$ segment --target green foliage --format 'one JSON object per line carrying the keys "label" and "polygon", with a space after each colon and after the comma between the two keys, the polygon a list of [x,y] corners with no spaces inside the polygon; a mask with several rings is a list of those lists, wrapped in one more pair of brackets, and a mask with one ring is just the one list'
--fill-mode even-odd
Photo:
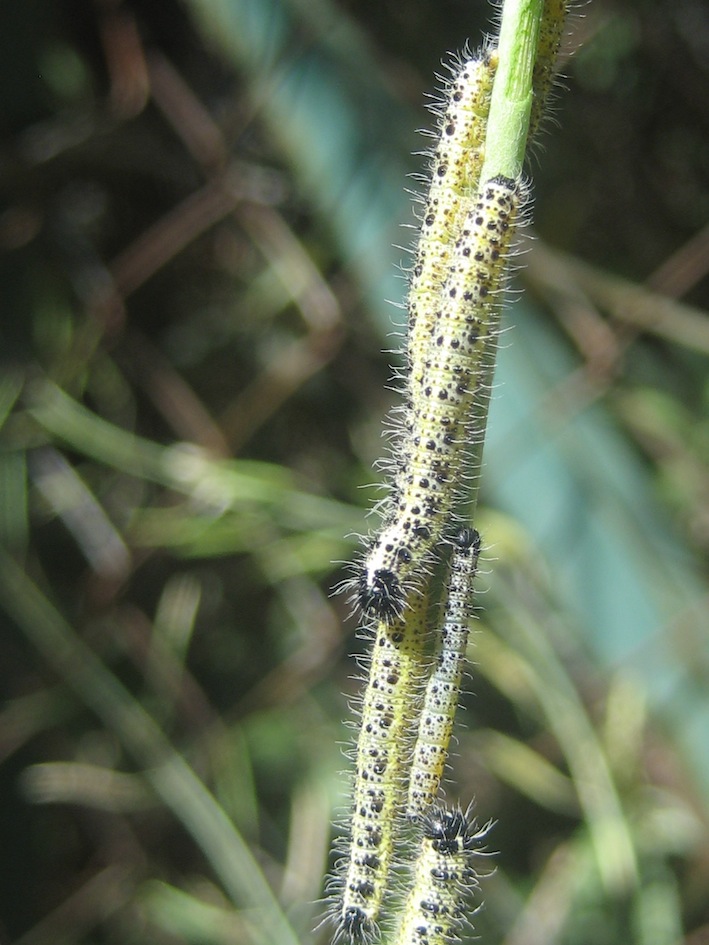
{"label": "green foliage", "polygon": [[[2,120],[0,506],[3,707],[0,716],[3,861],[0,901],[4,937],[17,943],[325,943],[328,930],[314,932],[334,820],[346,805],[340,748],[357,643],[344,599],[329,596],[366,525],[371,463],[380,453],[390,322],[404,319],[383,300],[401,298],[397,223],[413,221],[404,183],[435,61],[485,28],[459,3],[391,5],[275,0],[99,4],[49,2],[0,5]],[[490,842],[500,851],[477,927],[483,941],[660,945],[706,934],[709,796],[707,351],[705,254],[695,238],[709,212],[704,128],[709,91],[699,52],[708,32],[686,26],[689,8],[626,1],[609,15],[592,3],[575,26],[585,41],[555,129],[534,167],[538,247],[528,258],[525,300],[513,306],[489,424],[479,526],[492,550],[474,656],[477,666],[455,769],[455,789],[499,822]],[[546,244],[583,256],[586,269]]]}

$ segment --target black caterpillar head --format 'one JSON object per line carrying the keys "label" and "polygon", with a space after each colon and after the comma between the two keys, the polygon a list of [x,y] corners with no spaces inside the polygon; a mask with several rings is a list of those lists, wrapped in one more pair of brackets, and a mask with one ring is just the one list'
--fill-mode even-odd
{"label": "black caterpillar head", "polygon": [[369,575],[365,567],[360,578],[359,597],[360,606],[364,612],[387,622],[392,622],[403,615],[405,603],[404,593],[399,579],[391,570],[384,568],[376,569]]}

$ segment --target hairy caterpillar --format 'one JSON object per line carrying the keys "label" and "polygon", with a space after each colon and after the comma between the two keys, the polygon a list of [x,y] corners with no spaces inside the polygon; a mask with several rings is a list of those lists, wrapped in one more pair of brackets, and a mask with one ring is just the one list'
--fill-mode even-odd
{"label": "hairy caterpillar", "polygon": [[533,98],[528,137],[530,143],[535,138],[543,122],[544,115],[548,108],[557,74],[557,59],[564,29],[568,5],[568,0],[545,0],[540,28],[536,58],[533,73]]}
{"label": "hairy caterpillar", "polygon": [[435,801],[446,763],[460,691],[469,633],[469,623],[473,613],[472,590],[480,548],[480,536],[475,529],[465,529],[457,537],[451,559],[449,576],[445,593],[442,624],[437,647],[437,659],[427,684],[410,774],[409,788],[408,815],[414,817],[422,813]]}
{"label": "hairy caterpillar", "polygon": [[455,64],[457,70],[445,91],[446,103],[443,109],[438,105],[431,107],[439,120],[438,141],[432,155],[429,190],[425,203],[408,293],[408,355],[413,375],[423,362],[425,349],[431,336],[431,320],[438,308],[438,300],[451,263],[451,257],[470,203],[476,194],[484,155],[485,131],[494,76],[498,57],[495,49],[483,50],[479,58],[469,58]]}
{"label": "hairy caterpillar", "polygon": [[370,668],[361,711],[361,726],[357,744],[349,848],[340,866],[342,878],[336,880],[338,933],[354,941],[366,940],[374,934],[392,861],[396,831],[404,812],[408,767],[428,661],[426,656],[427,638],[427,596],[417,596],[416,606],[408,610],[405,619],[379,623],[373,645]]}
{"label": "hairy caterpillar", "polygon": [[484,183],[465,219],[451,259],[450,271],[431,322],[429,343],[421,348],[422,365],[414,371],[418,379],[411,387],[412,408],[406,443],[393,494],[390,514],[366,555],[359,579],[359,600],[363,610],[389,621],[405,612],[413,576],[425,568],[426,559],[447,526],[462,479],[467,452],[478,431],[471,428],[478,385],[485,376],[484,365],[497,333],[509,249],[522,194],[521,182],[499,176]]}
{"label": "hairy caterpillar", "polygon": [[489,827],[479,828],[470,811],[452,810],[436,807],[423,818],[423,834],[414,868],[413,884],[403,908],[401,921],[392,945],[448,945],[459,940],[460,934],[469,923],[466,907],[471,893],[479,887],[479,874],[475,867],[475,858],[486,853],[480,844]]}

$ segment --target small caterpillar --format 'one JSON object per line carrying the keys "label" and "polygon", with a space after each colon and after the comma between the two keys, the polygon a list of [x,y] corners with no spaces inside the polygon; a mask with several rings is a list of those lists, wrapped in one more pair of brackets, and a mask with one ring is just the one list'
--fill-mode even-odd
{"label": "small caterpillar", "polygon": [[336,920],[340,934],[352,941],[368,940],[373,935],[383,899],[392,862],[396,829],[403,816],[408,766],[428,661],[426,655],[427,633],[427,596],[418,595],[416,606],[407,611],[406,619],[379,623],[374,642],[367,685],[363,699],[360,731],[357,745],[349,849],[341,866],[344,877],[339,882]]}
{"label": "small caterpillar", "polygon": [[415,370],[419,380],[413,384],[410,425],[392,500],[392,512],[366,555],[359,579],[359,601],[363,610],[388,621],[402,614],[407,604],[413,575],[425,568],[426,557],[441,537],[450,517],[463,474],[467,450],[480,432],[471,428],[478,385],[486,372],[482,370],[497,333],[509,249],[523,189],[519,181],[497,176],[480,187],[477,200],[467,214],[452,257],[450,271],[431,324],[428,345],[422,347],[423,365]]}
{"label": "small caterpillar", "polygon": [[459,940],[460,934],[469,923],[466,907],[471,893],[479,887],[479,874],[475,867],[475,857],[487,854],[480,844],[489,827],[479,828],[470,811],[464,812],[459,809],[452,811],[436,807],[423,818],[423,835],[414,867],[413,884],[403,908],[401,921],[392,945],[448,945]]}
{"label": "small caterpillar", "polygon": [[557,77],[557,59],[564,30],[568,5],[568,0],[545,0],[542,14],[536,58],[533,73],[533,100],[529,126],[528,141],[533,142],[542,124],[545,113],[548,109],[554,84]]}
{"label": "small caterpillar", "polygon": [[438,307],[438,300],[450,266],[451,256],[470,202],[475,197],[484,156],[485,133],[493,81],[498,59],[496,49],[488,49],[478,58],[467,59],[458,64],[458,69],[446,90],[446,104],[442,112],[438,106],[433,109],[439,119],[439,133],[437,145],[432,155],[429,190],[424,209],[408,293],[408,357],[414,373],[422,363],[431,332],[431,319]]}
{"label": "small caterpillar", "polygon": [[435,801],[444,771],[456,712],[458,705],[469,634],[469,624],[473,613],[472,590],[480,549],[480,535],[475,529],[465,529],[458,535],[451,559],[442,623],[437,650],[437,660],[427,684],[410,774],[408,808],[409,817],[420,815]]}

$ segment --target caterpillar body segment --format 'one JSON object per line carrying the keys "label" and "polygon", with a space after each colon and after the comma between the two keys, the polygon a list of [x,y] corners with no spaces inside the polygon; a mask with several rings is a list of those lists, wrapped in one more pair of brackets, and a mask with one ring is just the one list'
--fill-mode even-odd
{"label": "caterpillar body segment", "polygon": [[465,529],[458,535],[451,558],[449,575],[444,594],[442,621],[436,649],[436,661],[427,683],[410,774],[407,815],[412,818],[421,815],[435,802],[444,772],[461,688],[471,619],[473,614],[473,586],[480,549],[480,535],[475,529]]}
{"label": "caterpillar body segment", "polygon": [[368,677],[361,708],[361,721],[357,746],[348,850],[342,864],[336,919],[340,932],[349,942],[369,941],[374,933],[384,897],[393,858],[396,834],[404,818],[409,765],[426,676],[430,663],[427,653],[427,627],[428,597],[421,593],[403,618],[388,622],[379,621],[374,639]]}
{"label": "caterpillar body segment", "polygon": [[408,337],[409,364],[414,368],[421,363],[422,351],[430,334],[430,324],[438,305],[438,298],[447,276],[451,258],[468,205],[476,194],[484,155],[485,132],[493,81],[498,59],[496,49],[483,50],[478,58],[467,58],[460,63],[445,91],[445,106],[437,112],[439,120],[438,142],[432,155],[429,189],[421,221],[419,239],[411,273],[408,297],[409,324]]}
{"label": "caterpillar body segment", "polygon": [[487,379],[486,367],[497,335],[509,252],[522,194],[521,182],[499,176],[482,185],[464,220],[426,345],[420,345],[421,365],[412,366],[411,407],[387,520],[369,548],[359,579],[359,601],[363,610],[388,620],[404,613],[410,594],[409,586],[448,527],[455,501],[469,471],[465,464],[471,448],[482,433],[474,428],[476,396]]}
{"label": "caterpillar body segment", "polygon": [[412,885],[402,911],[401,921],[392,941],[394,945],[451,945],[459,940],[461,933],[469,926],[470,900],[473,892],[480,887],[476,859],[487,854],[481,843],[489,827],[479,828],[470,811],[452,810],[436,807],[427,814],[423,821],[422,836],[414,865]]}

